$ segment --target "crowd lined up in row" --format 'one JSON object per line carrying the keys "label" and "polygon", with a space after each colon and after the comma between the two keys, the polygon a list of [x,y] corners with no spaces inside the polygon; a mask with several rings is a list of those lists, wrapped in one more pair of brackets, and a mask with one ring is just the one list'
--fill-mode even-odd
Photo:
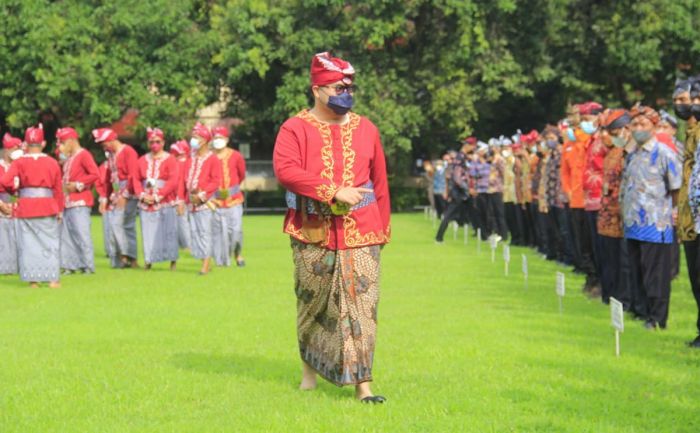
{"label": "crowd lined up in row", "polygon": [[[697,143],[700,137],[700,78],[678,81],[673,97],[676,116],[639,104],[630,109],[606,108],[593,101],[572,106],[565,119],[540,131],[481,141],[474,137],[467,138],[459,152],[447,151],[437,163],[425,162],[431,203],[442,219],[435,240],[441,244],[449,222],[468,223],[486,239],[493,236],[498,241],[509,239],[511,244],[536,248],[544,257],[569,266],[586,277],[583,291],[591,297],[600,297],[605,304],[613,297],[622,302],[626,310],[642,321],[648,329],[666,329],[672,280],[679,272],[680,240],[684,246],[691,286],[700,311],[700,241],[696,235],[700,230],[700,164],[695,165]],[[686,143],[677,140],[678,117],[687,122]],[[700,348],[699,337],[688,343],[693,347]],[[697,325],[700,334],[700,313]]]}
{"label": "crowd lined up in row", "polygon": [[245,161],[239,152],[228,147],[229,131],[226,127],[209,128],[197,122],[192,131],[190,142],[178,141],[165,151],[165,134],[158,128],[147,129],[148,153],[140,157],[133,147],[120,141],[113,129],[103,128],[92,130],[93,140],[105,150],[106,161],[98,167],[91,153],[80,145],[78,133],[71,127],[61,128],[56,133],[56,159],[43,152],[46,142],[42,126],[27,128],[23,141],[6,133],[3,139],[3,153],[0,165],[0,274],[19,274],[21,279],[35,286],[46,281],[52,287],[59,287],[59,273],[95,273],[94,252],[90,216],[96,193],[103,224],[105,249],[113,268],[138,268],[136,218],[140,215],[145,268],[149,270],[154,263],[168,262],[174,271],[180,248],[187,248],[195,258],[202,260],[201,275],[209,272],[211,258],[220,266],[229,266],[233,255],[238,266],[245,266],[241,253],[242,235],[243,194],[240,185],[245,176]]}

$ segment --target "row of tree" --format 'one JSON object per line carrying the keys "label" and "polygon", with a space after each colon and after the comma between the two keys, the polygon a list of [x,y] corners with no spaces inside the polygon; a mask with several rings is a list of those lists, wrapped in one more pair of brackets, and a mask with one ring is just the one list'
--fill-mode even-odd
{"label": "row of tree", "polygon": [[251,143],[253,157],[269,157],[279,123],[308,104],[308,66],[313,53],[328,50],[351,61],[358,72],[357,111],[370,117],[380,128],[391,165],[420,153],[433,153],[454,145],[460,137],[474,133],[482,137],[536,127],[560,119],[568,103],[593,98],[606,104],[627,106],[639,100],[656,105],[667,105],[676,77],[694,73],[700,49],[700,3],[696,0],[385,0],[350,1],[336,0],[0,0],[0,84],[0,121],[13,132],[44,118],[73,125],[86,134],[93,126],[113,123],[129,108],[139,109],[139,135],[147,125],[160,125],[172,138],[182,136],[194,120],[195,110],[225,97],[228,103],[227,115],[244,120],[236,138]]}

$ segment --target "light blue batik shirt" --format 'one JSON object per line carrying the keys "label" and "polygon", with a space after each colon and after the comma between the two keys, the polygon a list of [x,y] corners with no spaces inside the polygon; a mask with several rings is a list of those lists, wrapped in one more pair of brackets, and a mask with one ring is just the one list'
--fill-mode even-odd
{"label": "light blue batik shirt", "polygon": [[679,189],[682,181],[682,170],[676,154],[664,144],[653,138],[628,156],[623,174],[621,189],[621,198],[625,238],[656,243],[673,243],[672,203],[671,192]]}

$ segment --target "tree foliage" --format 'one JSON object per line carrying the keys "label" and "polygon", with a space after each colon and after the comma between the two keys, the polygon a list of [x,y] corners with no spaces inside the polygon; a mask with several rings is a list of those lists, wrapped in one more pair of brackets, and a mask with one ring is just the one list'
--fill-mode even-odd
{"label": "tree foliage", "polygon": [[379,126],[390,161],[395,166],[412,153],[429,153],[455,144],[463,135],[475,133],[483,137],[544,125],[561,117],[568,103],[594,98],[606,104],[627,106],[639,100],[656,105],[666,105],[675,78],[696,72],[700,49],[700,5],[694,0],[623,0],[612,2],[593,0],[370,0],[361,2],[333,0],[224,0],[214,1],[118,0],[96,1],[0,0],[0,10],[5,18],[0,33],[1,114],[9,128],[19,128],[35,121],[43,113],[52,113],[60,123],[71,123],[83,130],[118,119],[128,107],[140,109],[140,127],[157,123],[173,136],[183,133],[192,121],[196,110],[226,94],[229,114],[245,121],[236,134],[239,139],[252,143],[254,156],[269,157],[279,123],[309,103],[308,65],[313,54],[327,49],[351,61],[357,70],[357,111],[370,117]]}

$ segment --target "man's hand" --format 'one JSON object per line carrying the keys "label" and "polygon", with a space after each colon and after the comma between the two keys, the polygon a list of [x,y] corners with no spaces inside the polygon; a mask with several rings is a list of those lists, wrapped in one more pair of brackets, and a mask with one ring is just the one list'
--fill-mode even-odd
{"label": "man's hand", "polygon": [[120,210],[121,210],[125,209],[127,200],[126,198],[122,196],[123,197],[119,197],[116,202],[116,208]]}
{"label": "man's hand", "polygon": [[2,202],[0,202],[0,213],[5,214],[3,215],[9,216],[11,215],[11,211],[12,209],[10,204]]}
{"label": "man's hand", "polygon": [[56,217],[57,217],[57,221],[60,223],[62,223],[63,219],[63,213],[61,212],[59,212]]}
{"label": "man's hand", "polygon": [[181,216],[185,214],[185,203],[181,203],[183,202],[177,204],[176,213],[178,216]]}
{"label": "man's hand", "polygon": [[149,205],[150,205],[154,204],[155,200],[153,196],[149,194],[147,195],[145,195],[142,199],[143,202]]}
{"label": "man's hand", "polygon": [[107,209],[107,205],[106,202],[100,202],[99,205],[98,210],[101,215],[104,215]]}
{"label": "man's hand", "polygon": [[68,193],[73,193],[78,192],[75,182],[70,182],[65,185],[65,188]]}
{"label": "man's hand", "polygon": [[345,187],[338,190],[334,196],[335,200],[353,206],[361,202],[363,198],[363,194],[372,193],[374,190],[366,188],[358,187],[360,188],[350,187]]}

